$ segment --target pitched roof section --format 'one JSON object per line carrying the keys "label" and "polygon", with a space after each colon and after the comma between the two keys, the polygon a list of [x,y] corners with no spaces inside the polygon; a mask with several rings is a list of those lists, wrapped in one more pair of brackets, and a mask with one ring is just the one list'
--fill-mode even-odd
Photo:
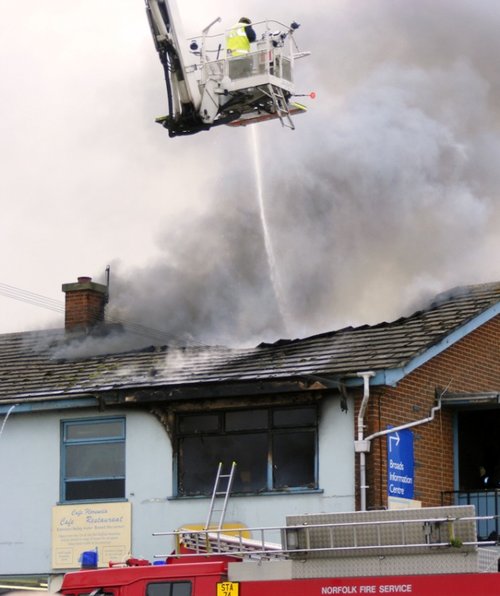
{"label": "pitched roof section", "polygon": [[54,356],[64,350],[65,337],[63,331],[31,332],[0,335],[0,400],[5,402],[81,396],[103,391],[131,388],[140,389],[189,386],[204,384],[239,383],[291,379],[313,375],[344,378],[366,370],[378,372],[379,382],[387,382],[387,371],[399,371],[402,376],[488,320],[500,313],[500,282],[459,288],[438,296],[428,308],[390,323],[343,329],[302,339],[284,340],[247,349],[233,349],[218,347],[191,347],[187,348],[153,347],[144,350],[80,359],[66,360]]}

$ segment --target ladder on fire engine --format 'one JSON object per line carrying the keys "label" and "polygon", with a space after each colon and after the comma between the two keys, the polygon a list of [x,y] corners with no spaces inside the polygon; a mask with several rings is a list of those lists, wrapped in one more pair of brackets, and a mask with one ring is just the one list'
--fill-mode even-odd
{"label": "ladder on fire engine", "polygon": [[[488,547],[496,545],[495,541],[485,541],[477,538],[477,522],[481,520],[494,520],[496,516],[482,516],[468,515],[475,512],[473,505],[433,508],[430,514],[425,509],[402,511],[396,516],[386,514],[398,512],[377,511],[369,518],[358,518],[358,513],[336,514],[320,514],[321,520],[317,523],[311,523],[309,514],[295,517],[295,523],[281,527],[245,527],[225,529],[196,530],[186,527],[173,532],[158,532],[153,535],[174,535],[178,545],[182,545],[187,550],[179,556],[225,554],[250,560],[277,559],[309,559],[313,561],[320,558],[350,555],[360,560],[361,556],[385,558],[396,554],[401,561],[404,553],[427,556],[438,549],[456,552],[460,559],[459,565],[463,570],[463,558],[466,553],[473,555],[478,547]],[[155,558],[167,559],[170,554],[157,554]],[[278,533],[281,542],[275,542]],[[338,518],[343,521],[328,521]],[[256,538],[247,538],[249,533]],[[447,559],[446,566],[451,562]]]}
{"label": "ladder on fire engine", "polygon": [[[236,466],[236,462],[233,461],[231,465],[230,472],[227,474],[222,474],[223,466],[222,462],[219,463],[208,513],[208,514],[204,530],[215,528],[220,531],[223,527],[228,501],[232,487]],[[216,507],[217,499],[222,499],[221,507]],[[214,521],[214,514],[219,514],[218,520]]]}

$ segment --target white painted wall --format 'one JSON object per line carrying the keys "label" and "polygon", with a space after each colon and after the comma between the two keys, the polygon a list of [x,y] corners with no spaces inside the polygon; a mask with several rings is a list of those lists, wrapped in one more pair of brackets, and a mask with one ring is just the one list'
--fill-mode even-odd
{"label": "white painted wall", "polygon": [[[51,510],[59,500],[60,458],[60,420],[99,416],[95,410],[83,410],[78,412],[11,414],[0,440],[0,575],[49,573],[51,568]],[[152,560],[154,555],[171,552],[172,544],[169,539],[151,536],[153,532],[173,530],[187,523],[203,523],[207,517],[209,502],[208,498],[172,499],[172,448],[166,431],[154,416],[143,412],[111,410],[99,415],[103,416],[126,415],[126,497],[132,504],[132,555]],[[319,434],[319,476],[322,492],[311,494],[233,497],[229,502],[226,520],[242,522],[250,527],[284,525],[286,515],[315,512],[350,511],[354,509],[354,456],[353,445],[354,419],[352,402],[347,414],[341,412],[338,398],[322,404]]]}
{"label": "white painted wall", "polygon": [[60,431],[59,416],[52,414],[18,414],[14,411],[8,419],[0,440],[0,574],[46,573],[51,567],[51,511],[59,497],[59,464],[60,456],[59,443]]}

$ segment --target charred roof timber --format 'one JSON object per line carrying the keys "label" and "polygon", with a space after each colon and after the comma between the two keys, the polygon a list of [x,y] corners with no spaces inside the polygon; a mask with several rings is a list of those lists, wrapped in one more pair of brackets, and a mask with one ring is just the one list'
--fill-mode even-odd
{"label": "charred roof timber", "polygon": [[77,283],[68,283],[62,285],[62,291],[66,293],[65,304],[65,330],[71,332],[89,332],[98,324],[104,322],[104,313],[108,292],[107,286],[93,282],[91,277],[82,276],[78,278]]}
{"label": "charred roof timber", "polygon": [[341,396],[340,406],[343,412],[348,412],[347,397],[348,399],[347,390],[345,384],[339,380],[335,379],[331,379],[316,375],[303,375],[307,379],[313,381],[313,385],[310,386],[309,389],[334,389],[338,390]]}

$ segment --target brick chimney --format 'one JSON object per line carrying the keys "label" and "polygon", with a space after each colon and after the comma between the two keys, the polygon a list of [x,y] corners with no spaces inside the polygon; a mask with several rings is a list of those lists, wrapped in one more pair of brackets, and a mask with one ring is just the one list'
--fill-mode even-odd
{"label": "brick chimney", "polygon": [[95,326],[104,321],[104,310],[107,299],[107,286],[93,282],[91,277],[78,277],[78,281],[75,283],[62,284],[62,291],[66,293],[65,302],[65,331],[89,331]]}

